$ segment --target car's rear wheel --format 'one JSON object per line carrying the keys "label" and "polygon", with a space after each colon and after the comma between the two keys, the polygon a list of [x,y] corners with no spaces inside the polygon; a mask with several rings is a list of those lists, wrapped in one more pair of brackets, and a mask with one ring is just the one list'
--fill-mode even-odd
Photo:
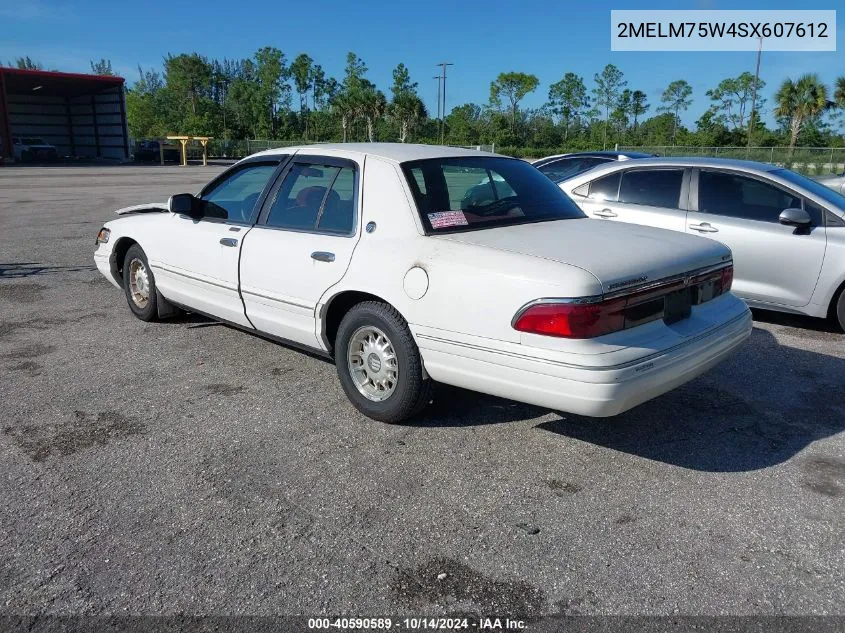
{"label": "car's rear wheel", "polygon": [[143,249],[134,243],[127,251],[124,259],[123,270],[123,284],[129,307],[135,316],[144,321],[152,321],[157,319],[157,298],[155,280]]}
{"label": "car's rear wheel", "polygon": [[834,319],[838,322],[840,329],[845,333],[845,287],[843,287],[839,293],[838,299],[834,307],[833,314]]}
{"label": "car's rear wheel", "polygon": [[424,378],[421,357],[406,322],[392,306],[378,301],[358,303],[343,318],[338,329],[335,345],[335,359],[338,375],[346,395],[357,409],[369,417],[383,422],[394,423],[406,420],[420,411],[430,401],[431,379]]}

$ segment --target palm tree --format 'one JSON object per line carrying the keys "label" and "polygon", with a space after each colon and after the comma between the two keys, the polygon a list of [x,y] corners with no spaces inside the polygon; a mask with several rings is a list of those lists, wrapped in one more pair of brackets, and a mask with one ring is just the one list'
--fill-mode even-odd
{"label": "palm tree", "polygon": [[773,113],[778,117],[788,119],[790,127],[790,156],[794,150],[803,125],[807,120],[816,117],[831,106],[828,96],[827,88],[820,80],[816,74],[805,74],[796,81],[787,78],[781,85],[775,96],[777,105]]}
{"label": "palm tree", "polygon": [[835,83],[834,94],[834,100],[839,108],[845,109],[845,76],[841,76],[836,79]]}
{"label": "palm tree", "polygon": [[415,94],[411,92],[405,92],[398,95],[393,101],[388,108],[388,115],[398,124],[399,130],[399,139],[403,144],[407,139],[411,130],[418,120],[425,118],[426,114],[425,106],[420,98]]}
{"label": "palm tree", "polygon": [[384,93],[377,89],[374,84],[367,82],[360,96],[360,105],[359,114],[365,118],[367,127],[368,139],[371,142],[375,141],[375,122],[383,117],[387,108],[387,101]]}

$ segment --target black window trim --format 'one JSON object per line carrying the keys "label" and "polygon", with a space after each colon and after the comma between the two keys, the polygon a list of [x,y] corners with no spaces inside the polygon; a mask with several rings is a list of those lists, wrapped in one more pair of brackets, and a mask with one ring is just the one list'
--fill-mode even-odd
{"label": "black window trim", "polygon": [[[261,202],[260,211],[255,222],[255,227],[271,230],[349,238],[357,237],[359,230],[359,218],[362,212],[360,208],[360,173],[361,169],[358,163],[351,159],[331,156],[315,155],[297,155],[292,155],[275,177],[274,181]],[[284,182],[295,164],[302,164],[318,166],[327,166],[352,169],[354,182],[353,189],[353,211],[352,232],[344,233],[316,228],[322,216],[323,208],[329,192],[340,172],[338,171],[323,197],[315,222],[315,229],[303,229],[268,225],[267,220],[276,197]]]}
{"label": "black window trim", "polygon": [[256,222],[261,208],[268,192],[274,183],[279,173],[285,166],[291,155],[281,154],[247,158],[231,166],[209,182],[202,188],[198,196],[200,199],[219,185],[222,181],[247,168],[259,165],[275,165],[276,169],[271,174],[258,197],[248,220],[244,221],[237,221],[228,219],[208,217],[201,218],[197,221],[242,227],[253,226]]}
{"label": "black window trim", "polygon": [[[814,204],[827,212],[827,207],[792,188],[774,180],[766,178],[754,173],[737,169],[706,167],[694,167],[693,169],[689,211],[698,213],[702,216],[729,218],[749,222],[759,222],[765,224],[778,224],[778,222],[704,212],[699,210],[699,176],[701,171],[724,173],[755,180],[763,184],[771,186],[801,200],[801,208],[804,210],[808,199]],[[824,227],[827,223],[823,216],[820,223],[813,222],[810,227]]]}

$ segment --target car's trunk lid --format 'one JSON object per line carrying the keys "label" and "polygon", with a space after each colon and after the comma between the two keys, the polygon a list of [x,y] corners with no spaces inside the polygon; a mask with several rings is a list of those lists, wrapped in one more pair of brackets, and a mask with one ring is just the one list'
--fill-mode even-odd
{"label": "car's trunk lid", "polygon": [[600,281],[604,294],[727,262],[731,259],[730,249],[718,242],[678,232],[637,225],[587,219],[571,219],[509,226],[438,235],[437,239],[466,243],[550,260],[582,268],[595,276]]}

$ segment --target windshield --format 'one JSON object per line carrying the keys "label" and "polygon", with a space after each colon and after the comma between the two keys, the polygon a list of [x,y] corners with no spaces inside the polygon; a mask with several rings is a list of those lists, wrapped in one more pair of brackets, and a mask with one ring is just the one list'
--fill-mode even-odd
{"label": "windshield", "polygon": [[45,144],[43,140],[39,138],[36,138],[31,137],[27,138],[23,138],[23,144],[30,145],[41,145]]}
{"label": "windshield", "polygon": [[793,171],[785,169],[779,169],[771,171],[771,173],[805,189],[832,205],[840,211],[845,210],[845,196],[842,195],[822,184],[799,174]]}
{"label": "windshield", "polygon": [[412,191],[427,234],[471,230],[532,222],[580,218],[585,217],[575,203],[537,169],[522,160],[499,157],[485,157],[480,156],[430,159],[404,163],[402,167]]}

